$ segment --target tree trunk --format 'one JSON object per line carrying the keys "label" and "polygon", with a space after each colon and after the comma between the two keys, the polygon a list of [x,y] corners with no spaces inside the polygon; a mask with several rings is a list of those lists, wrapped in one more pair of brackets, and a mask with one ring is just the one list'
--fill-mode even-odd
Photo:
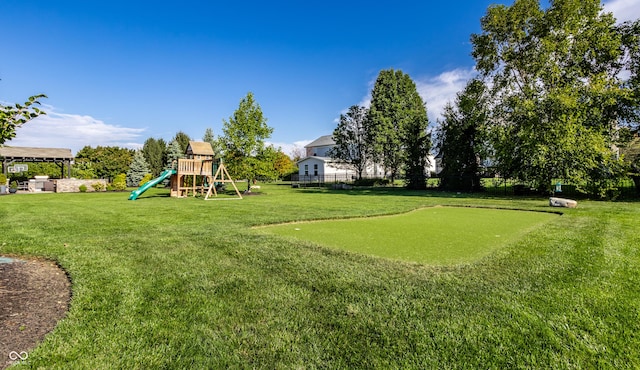
{"label": "tree trunk", "polygon": [[636,176],[634,175],[630,177],[633,181],[634,182],[636,195],[640,195],[640,176]]}

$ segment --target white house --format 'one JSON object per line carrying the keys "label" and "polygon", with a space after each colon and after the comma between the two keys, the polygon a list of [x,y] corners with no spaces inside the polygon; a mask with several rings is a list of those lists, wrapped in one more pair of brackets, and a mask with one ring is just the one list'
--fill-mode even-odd
{"label": "white house", "polygon": [[357,174],[351,169],[341,168],[334,159],[330,158],[329,151],[336,145],[331,135],[326,135],[320,137],[312,142],[305,146],[306,153],[306,157],[297,162],[299,170],[299,178],[301,181],[305,180],[314,182],[317,181],[349,181]]}
{"label": "white house", "polygon": [[332,135],[324,135],[305,146],[306,154],[307,157],[317,156],[318,157],[330,157],[329,152],[335,145],[335,142]]}
{"label": "white house", "polygon": [[[338,163],[330,157],[329,152],[335,145],[332,135],[324,135],[305,146],[306,153],[306,157],[297,162],[299,170],[299,180],[316,181],[351,181],[357,174],[353,169],[341,167]],[[368,167],[363,175],[365,177],[384,177],[384,170],[381,164],[376,164]],[[441,169],[433,155],[428,155],[429,164],[426,169],[428,174],[433,173],[439,173]]]}

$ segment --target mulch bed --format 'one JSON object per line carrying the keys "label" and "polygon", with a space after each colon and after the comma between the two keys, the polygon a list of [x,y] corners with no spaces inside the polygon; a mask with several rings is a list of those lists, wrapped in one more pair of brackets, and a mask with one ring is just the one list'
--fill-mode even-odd
{"label": "mulch bed", "polygon": [[65,272],[53,262],[45,260],[29,260],[19,257],[10,263],[0,263],[0,370],[8,367],[16,360],[27,357],[30,350],[37,346],[66,314],[71,297],[70,282]]}

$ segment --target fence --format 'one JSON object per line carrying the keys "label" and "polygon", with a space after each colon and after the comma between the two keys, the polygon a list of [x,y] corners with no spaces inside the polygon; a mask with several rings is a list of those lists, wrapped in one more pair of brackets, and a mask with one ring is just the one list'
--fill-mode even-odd
{"label": "fence", "polygon": [[[589,194],[589,191],[594,192],[598,190],[598,185],[594,184],[583,183],[577,184],[566,180],[556,179],[549,184],[549,192],[543,194],[531,185],[515,179],[508,179],[497,177],[481,178],[481,191],[487,194],[493,195],[516,196],[539,195],[549,195],[551,194],[562,197],[583,198],[593,198],[594,194]],[[617,180],[608,184],[613,188],[607,191],[602,196],[594,196],[600,198],[613,199],[636,199],[640,198],[640,193],[631,179],[627,178],[625,179]],[[434,178],[429,180],[432,187],[438,187],[440,180]]]}
{"label": "fence", "polygon": [[349,183],[354,182],[356,177],[351,174],[343,174],[335,173],[337,174],[323,175],[305,175],[293,174],[291,178],[292,183],[296,184],[300,186],[321,186],[328,183]]}

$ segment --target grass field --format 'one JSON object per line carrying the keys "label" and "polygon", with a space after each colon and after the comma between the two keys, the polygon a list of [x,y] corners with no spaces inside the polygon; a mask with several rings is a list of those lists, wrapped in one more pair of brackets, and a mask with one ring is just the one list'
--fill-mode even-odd
{"label": "grass field", "polygon": [[549,210],[546,199],[504,199],[390,189],[338,191],[271,186],[262,186],[263,194],[238,201],[210,201],[169,198],[164,190],[149,190],[136,201],[127,201],[128,193],[11,195],[0,197],[0,254],[42,256],[56,260],[68,271],[74,285],[70,313],[34,352],[23,367],[64,369],[107,368],[147,369],[154,368],[633,368],[640,368],[640,232],[640,204],[581,201],[578,209],[566,210],[564,215],[504,244],[476,262],[443,266],[382,259],[254,231],[252,227],[277,223],[399,214],[435,205]]}
{"label": "grass field", "polygon": [[429,207],[398,215],[283,224],[266,227],[259,229],[274,234],[314,242],[325,246],[392,259],[417,262],[434,265],[469,263],[487,255],[496,249],[545,224],[556,218],[557,214],[526,211],[460,207]]}

